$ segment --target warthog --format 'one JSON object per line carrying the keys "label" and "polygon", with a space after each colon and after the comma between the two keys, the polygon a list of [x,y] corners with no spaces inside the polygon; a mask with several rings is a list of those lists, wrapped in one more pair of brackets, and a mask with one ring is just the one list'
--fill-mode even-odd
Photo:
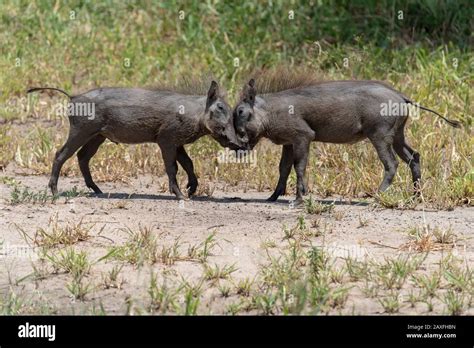
{"label": "warthog", "polygon": [[50,89],[62,92],[70,98],[70,102],[75,105],[94,105],[95,116],[71,114],[71,110],[81,109],[70,106],[68,114],[70,129],[68,138],[63,146],[55,155],[49,186],[53,194],[57,194],[57,181],[62,166],[76,151],[81,172],[85,180],[86,185],[96,193],[102,193],[91,177],[89,162],[105,139],[118,143],[135,144],[149,142],[159,143],[169,181],[170,192],[174,193],[178,199],[185,199],[177,183],[176,176],[178,168],[177,161],[188,174],[187,190],[189,195],[194,194],[199,183],[194,172],[193,163],[182,145],[191,143],[203,136],[209,134],[223,146],[239,151],[241,146],[235,135],[231,109],[219,92],[219,85],[213,80],[206,96],[164,89],[114,88],[100,88],[72,97],[64,91],[54,88],[29,88],[28,93],[41,90]]}
{"label": "warthog", "polygon": [[[294,80],[283,75],[269,81],[263,81],[261,91],[252,78],[244,87],[240,99],[234,110],[234,123],[238,139],[252,149],[263,136],[275,143],[283,145],[282,155],[279,166],[280,176],[275,191],[268,200],[273,201],[286,192],[287,179],[293,165],[297,176],[297,190],[295,203],[301,203],[302,197],[307,191],[304,177],[308,159],[309,146],[312,141],[345,144],[354,143],[368,138],[376,150],[385,170],[379,190],[384,191],[392,183],[398,164],[394,151],[410,167],[415,188],[418,191],[421,177],[420,168],[420,155],[407,144],[404,134],[404,127],[408,118],[408,111],[406,107],[399,107],[396,115],[382,116],[381,111],[388,103],[401,105],[414,104],[410,99],[386,84],[376,81],[347,81],[319,82],[300,76]],[[459,122],[448,120],[434,111],[424,107],[417,107],[434,113],[445,120],[454,127],[459,127]]]}

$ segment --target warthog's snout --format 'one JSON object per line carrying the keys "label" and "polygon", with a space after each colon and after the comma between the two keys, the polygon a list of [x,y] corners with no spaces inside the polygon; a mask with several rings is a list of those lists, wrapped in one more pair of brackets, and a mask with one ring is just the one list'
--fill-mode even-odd
{"label": "warthog's snout", "polygon": [[245,132],[245,128],[242,127],[238,127],[236,130],[236,132],[238,140],[244,144],[248,145],[247,146],[248,148],[249,138],[246,131]]}
{"label": "warthog's snout", "polygon": [[243,143],[239,141],[239,142],[230,141],[227,147],[228,147],[232,150],[238,151],[239,150],[248,150],[249,148],[249,147],[248,143]]}
{"label": "warthog's snout", "polygon": [[216,139],[221,145],[221,146],[229,148],[229,149],[237,151],[238,150],[245,150],[248,148],[248,144],[240,141],[235,135],[231,137],[222,137],[218,139]]}

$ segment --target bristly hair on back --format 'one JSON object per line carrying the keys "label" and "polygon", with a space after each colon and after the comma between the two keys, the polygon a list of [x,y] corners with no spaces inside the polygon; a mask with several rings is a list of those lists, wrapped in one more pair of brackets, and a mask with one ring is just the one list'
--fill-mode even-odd
{"label": "bristly hair on back", "polygon": [[[192,75],[186,74],[188,75],[182,75],[176,78],[169,80],[165,81],[161,81],[150,86],[146,89],[157,91],[167,91],[180,94],[187,95],[200,95],[204,96],[207,95],[209,89],[212,81],[220,81],[210,74]],[[226,97],[226,91],[224,87],[219,83],[219,97]]]}
{"label": "bristly hair on back", "polygon": [[258,94],[263,94],[274,93],[286,90],[313,85],[323,82],[322,75],[316,72],[315,70],[308,67],[290,67],[278,66],[271,69],[261,69],[255,70],[249,74],[245,74],[246,80],[241,82],[247,84],[252,77],[255,81],[256,90]]}

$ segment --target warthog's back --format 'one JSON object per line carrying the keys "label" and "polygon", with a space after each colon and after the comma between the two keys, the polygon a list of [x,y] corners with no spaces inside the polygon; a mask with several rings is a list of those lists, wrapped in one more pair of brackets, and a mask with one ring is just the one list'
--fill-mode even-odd
{"label": "warthog's back", "polygon": [[[135,88],[99,88],[72,98],[72,103],[94,103],[96,112],[95,123],[100,125],[100,133],[112,141],[119,143],[134,143],[155,142],[160,129],[164,127],[172,127],[179,124],[179,106],[189,113],[196,112],[197,108],[196,101],[198,97],[181,95],[176,93],[165,91],[157,91]],[[88,120],[80,120],[84,123]]]}
{"label": "warthog's back", "polygon": [[[285,91],[273,94],[272,97],[276,97],[273,102],[277,100],[282,103],[292,104],[296,114],[301,116],[315,132],[315,141],[342,143],[356,142],[365,138],[373,129],[378,128],[385,123],[390,128],[397,119],[393,117],[384,117],[380,114],[384,104],[393,103],[405,104],[402,96],[399,92],[380,82],[374,81],[336,81],[332,82],[326,82]],[[405,114],[399,116],[406,116]]]}

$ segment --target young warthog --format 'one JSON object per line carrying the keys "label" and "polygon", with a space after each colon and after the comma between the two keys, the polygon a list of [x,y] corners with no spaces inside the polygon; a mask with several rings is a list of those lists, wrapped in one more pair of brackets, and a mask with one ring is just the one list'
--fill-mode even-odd
{"label": "young warthog", "polygon": [[[187,191],[189,195],[195,194],[198,184],[192,161],[182,145],[193,142],[208,133],[223,146],[236,150],[241,148],[235,134],[230,107],[220,94],[218,84],[213,80],[206,96],[178,93],[171,90],[153,90],[133,88],[99,88],[74,97],[59,89],[51,88],[30,88],[27,93],[47,89],[57,90],[67,95],[70,99],[68,114],[70,129],[68,139],[62,148],[56,153],[49,185],[53,194],[57,194],[57,182],[62,165],[79,149],[77,156],[81,172],[85,180],[86,185],[96,193],[102,193],[91,177],[89,162],[105,139],[118,143],[136,144],[155,141],[160,146],[169,182],[170,191],[182,200],[184,196],[178,186],[176,176],[179,162],[188,175]],[[77,110],[94,110],[94,114],[80,115]],[[91,104],[92,108],[84,107]]]}
{"label": "young warthog", "polygon": [[[344,144],[357,142],[368,138],[375,148],[385,170],[384,177],[378,190],[383,191],[392,183],[398,164],[394,151],[411,169],[415,190],[419,189],[420,173],[420,155],[405,142],[404,129],[408,116],[407,104],[415,104],[405,96],[384,83],[375,81],[349,81],[317,82],[300,78],[300,82],[292,80],[285,82],[283,76],[262,84],[262,91],[257,87],[253,78],[243,89],[240,100],[234,109],[234,122],[238,139],[253,148],[262,136],[268,138],[274,143],[284,145],[279,166],[280,176],[275,191],[268,200],[275,201],[280,195],[285,194],[287,179],[293,165],[297,176],[297,190],[295,203],[300,203],[307,190],[304,181],[304,175],[307,164],[310,142],[315,141]],[[383,108],[390,104],[399,106],[393,114],[384,115]],[[448,120],[434,111],[418,105],[419,108],[433,112],[455,127],[460,127],[457,122]]]}

